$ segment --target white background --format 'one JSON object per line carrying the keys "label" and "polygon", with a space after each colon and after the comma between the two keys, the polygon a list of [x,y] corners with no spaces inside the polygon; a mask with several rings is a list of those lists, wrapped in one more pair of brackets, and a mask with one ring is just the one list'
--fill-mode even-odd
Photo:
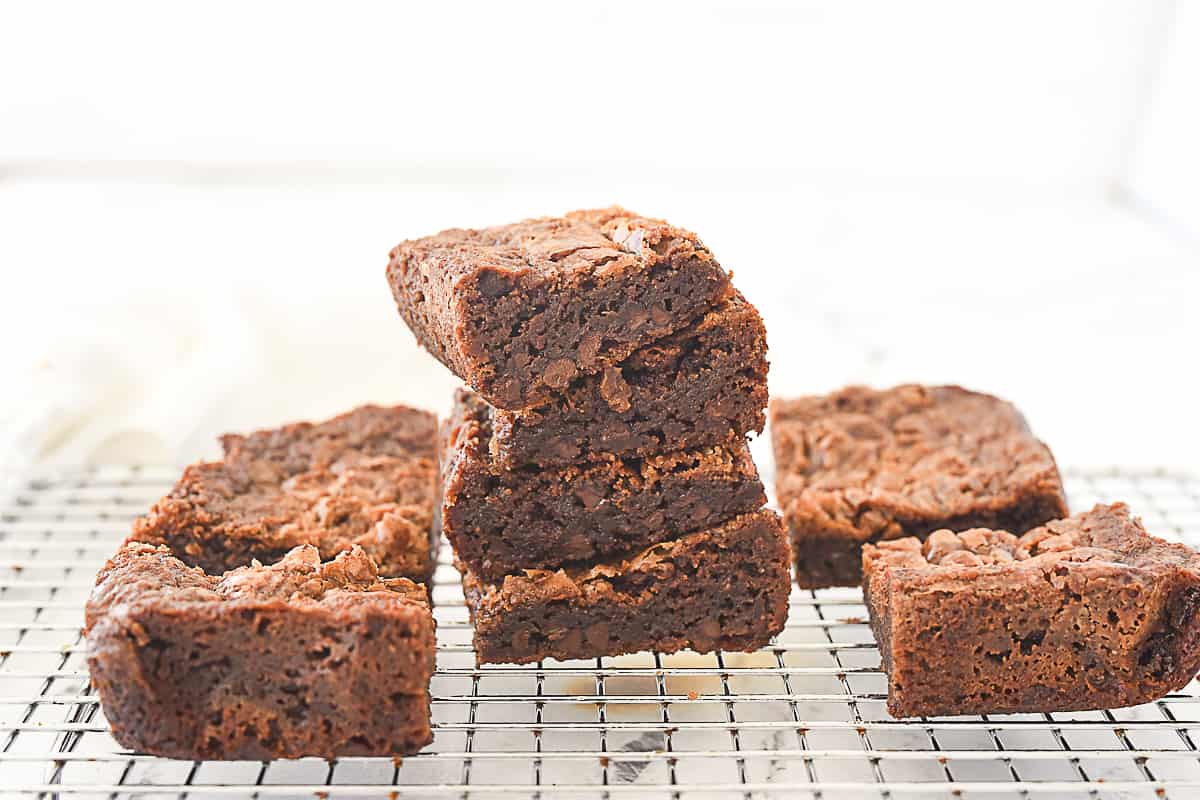
{"label": "white background", "polygon": [[1014,399],[1065,464],[1196,467],[1200,271],[1200,2],[1096,2],[551,3],[371,4],[0,4],[0,261],[5,279],[0,331],[0,459],[8,468],[30,462],[148,461],[180,463],[215,453],[215,434],[337,413],[362,402],[406,402],[444,412],[455,379],[414,345],[393,307],[382,273],[392,244],[451,226],[478,226],[614,202],[697,230],[767,319],[774,395],[831,391],[846,382],[953,381]]}

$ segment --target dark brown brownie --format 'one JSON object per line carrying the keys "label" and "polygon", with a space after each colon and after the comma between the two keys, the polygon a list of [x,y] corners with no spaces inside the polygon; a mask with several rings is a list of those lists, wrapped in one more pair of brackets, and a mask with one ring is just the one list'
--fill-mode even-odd
{"label": "dark brown brownie", "polygon": [[513,467],[527,465],[556,466],[615,457],[643,456],[661,452],[704,447],[762,431],[768,396],[765,328],[756,309],[732,289],[725,299],[690,326],[638,350],[620,364],[605,367],[600,373],[578,377],[563,390],[563,394],[545,405],[522,412],[497,410],[494,416],[493,454],[498,465]]}
{"label": "dark brown brownie", "polygon": [[551,469],[527,468],[511,471],[493,465],[489,450],[492,408],[468,389],[456,392],[454,411],[445,426],[443,528],[459,559],[481,578],[496,581],[525,569],[553,569],[567,564],[626,553],[754,511],[766,503],[766,495],[743,437],[724,445],[629,459]]}
{"label": "dark brown brownie", "polygon": [[1200,669],[1200,554],[1149,535],[1122,503],[1048,523],[1019,537],[1003,531],[976,529],[957,534],[940,530],[923,542],[911,537],[864,547],[865,594],[889,683],[888,708],[894,716],[945,715],[1104,709],[1146,703],[1185,686]]}
{"label": "dark brown brownie", "polygon": [[480,230],[451,229],[426,238],[401,243],[391,252],[387,275],[400,312],[421,345],[497,407],[518,411],[542,403],[568,387],[575,376],[595,373],[626,358],[637,349],[690,323],[726,292],[728,276],[696,236],[657,219],[644,218],[620,208],[572,212],[563,217],[534,219]]}
{"label": "dark brown brownie", "polygon": [[325,559],[359,543],[379,565],[382,574],[428,580],[435,565],[434,547],[438,533],[435,522],[438,489],[437,422],[433,414],[409,408],[365,406],[320,424],[300,423],[243,436],[223,436],[224,461],[190,465],[172,491],[135,524],[131,540],[166,545],[184,562],[214,574],[245,565],[255,558],[268,564],[301,543],[315,545]]}
{"label": "dark brown brownie", "polygon": [[930,387],[906,385],[883,391],[854,386],[826,396],[772,401],[770,424],[775,454],[777,498],[791,531],[798,583],[803,588],[858,584],[861,579],[861,545],[866,542],[925,535],[942,528],[961,531],[975,526],[1023,531],[1067,513],[1061,478],[1050,449],[1034,438],[1020,413],[1008,402],[953,386]]}
{"label": "dark brown brownie", "polygon": [[475,628],[474,643],[478,663],[526,663],[548,658],[588,658],[649,650],[667,653],[689,648],[699,651],[757,649],[782,629],[787,615],[790,584],[787,536],[777,515],[765,509],[730,520],[720,526],[655,545],[634,556],[570,570],[530,570],[506,577],[500,584],[484,581],[460,563],[468,609]]}
{"label": "dark brown brownie", "polygon": [[400,755],[415,752],[431,741],[428,685],[435,663],[435,625],[423,586],[403,578],[380,579],[370,558],[358,546],[323,565],[314,546],[298,547],[270,568],[255,564],[215,577],[180,562],[164,547],[128,542],[101,571],[86,610],[88,661],[92,681],[113,734],[122,747],[166,757],[197,760]]}

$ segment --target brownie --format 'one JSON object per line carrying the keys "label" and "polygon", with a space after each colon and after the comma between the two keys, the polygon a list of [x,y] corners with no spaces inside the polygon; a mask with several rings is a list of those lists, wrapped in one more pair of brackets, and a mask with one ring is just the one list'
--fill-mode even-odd
{"label": "brownie", "polygon": [[456,392],[454,411],[445,426],[443,528],[458,558],[482,579],[497,581],[526,569],[551,569],[577,562],[635,551],[690,532],[711,527],[740,514],[756,510],[766,503],[765,493],[744,438],[711,447],[553,469],[527,468],[507,470],[494,465],[489,450],[492,408],[480,397],[467,389]]}
{"label": "brownie", "polygon": [[787,536],[776,513],[765,509],[738,517],[721,525],[652,546],[634,555],[574,569],[528,570],[497,583],[480,578],[460,563],[466,600],[473,625],[476,656],[478,663],[526,663],[548,658],[587,658],[651,650],[667,653],[689,648],[699,651],[758,649],[782,629],[787,615],[790,584]]}
{"label": "brownie", "polygon": [[181,562],[164,546],[128,542],[100,572],[86,609],[88,663],[93,684],[116,742],[130,750],[179,759],[255,759],[400,755],[415,752],[431,741],[429,687],[436,654],[435,625],[424,587],[405,578],[380,578],[371,559],[357,546],[322,565],[316,547],[301,545],[271,567],[254,564],[215,577]]}
{"label": "brownie", "polygon": [[387,276],[402,317],[424,347],[495,406],[518,411],[545,402],[579,375],[596,373],[627,358],[633,351],[694,321],[725,292],[730,278],[694,233],[618,208],[582,211],[477,230],[451,229],[426,238],[400,243],[390,254]]}
{"label": "brownie", "polygon": [[243,436],[223,436],[224,460],[188,466],[171,493],[156,503],[147,516],[136,520],[131,540],[165,545],[185,563],[215,574],[248,564],[253,558],[269,564],[300,544],[313,544],[326,560],[357,543],[377,562],[382,574],[428,581],[435,565],[436,511],[438,489],[437,422],[433,414],[403,406],[387,407],[365,406],[320,424],[300,423]]}
{"label": "brownie", "polygon": [[1009,402],[954,386],[931,387],[906,385],[882,391],[853,386],[829,395],[772,401],[769,421],[775,453],[777,498],[791,532],[798,584],[803,588],[858,584],[861,579],[861,544],[911,536],[923,537],[938,529],[999,528],[1021,532],[1068,513],[1061,478],[1050,450],[1032,435],[1022,415]]}
{"label": "brownie", "polygon": [[1091,710],[1138,705],[1184,687],[1200,669],[1200,554],[1149,535],[1122,503],[1051,522],[1019,536],[991,529],[934,532],[924,543],[911,537],[864,547],[865,596],[889,681],[888,709],[895,716],[943,715]]}
{"label": "brownie", "polygon": [[757,310],[733,289],[724,299],[690,326],[638,350],[621,363],[606,367],[598,373],[574,378],[555,399],[536,408],[518,412],[497,410],[494,416],[493,453],[498,464],[510,467],[527,465],[556,466],[615,457],[644,456],[660,452],[710,446],[762,430],[768,397],[765,329]]}

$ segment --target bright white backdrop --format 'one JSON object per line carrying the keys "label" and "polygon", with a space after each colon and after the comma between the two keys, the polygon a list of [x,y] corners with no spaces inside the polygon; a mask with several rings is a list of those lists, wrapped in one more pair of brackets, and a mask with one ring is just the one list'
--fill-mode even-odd
{"label": "bright white backdrop", "polygon": [[212,453],[215,433],[335,413],[363,401],[408,402],[443,411],[454,380],[415,346],[393,309],[382,275],[387,251],[397,240],[456,225],[481,225],[615,201],[698,230],[768,320],[774,394],[827,391],[846,382],[955,381],[1013,398],[1066,464],[1195,465],[1200,429],[1195,420],[1200,180],[1196,158],[1200,17],[1193,2],[1109,2],[733,4],[479,4],[280,6],[209,3],[188,13],[162,4],[5,5],[0,23],[0,259],[6,278],[0,366],[11,380],[0,407],[5,462],[184,461]]}

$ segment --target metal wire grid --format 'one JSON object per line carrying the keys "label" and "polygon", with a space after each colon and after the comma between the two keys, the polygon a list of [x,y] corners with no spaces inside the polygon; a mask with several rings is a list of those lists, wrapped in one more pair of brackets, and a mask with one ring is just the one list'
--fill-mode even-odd
{"label": "metal wire grid", "polygon": [[[0,516],[0,795],[183,797],[187,796],[622,797],[1031,797],[1200,797],[1200,685],[1137,708],[1083,713],[893,720],[884,709],[886,684],[858,590],[793,591],[788,626],[773,645],[751,654],[646,654],[593,660],[475,668],[458,576],[444,557],[433,588],[439,627],[438,670],[432,684],[435,741],[423,754],[405,759],[356,759],[259,762],[181,762],[122,752],[112,740],[88,682],[81,632],[82,607],[96,571],[124,535],[131,519],[164,492],[175,476],[174,470],[145,468],[69,471],[21,483]],[[1163,472],[1132,473],[1113,470],[1068,473],[1068,489],[1074,509],[1102,500],[1126,499],[1154,533],[1200,545],[1200,480]]]}

